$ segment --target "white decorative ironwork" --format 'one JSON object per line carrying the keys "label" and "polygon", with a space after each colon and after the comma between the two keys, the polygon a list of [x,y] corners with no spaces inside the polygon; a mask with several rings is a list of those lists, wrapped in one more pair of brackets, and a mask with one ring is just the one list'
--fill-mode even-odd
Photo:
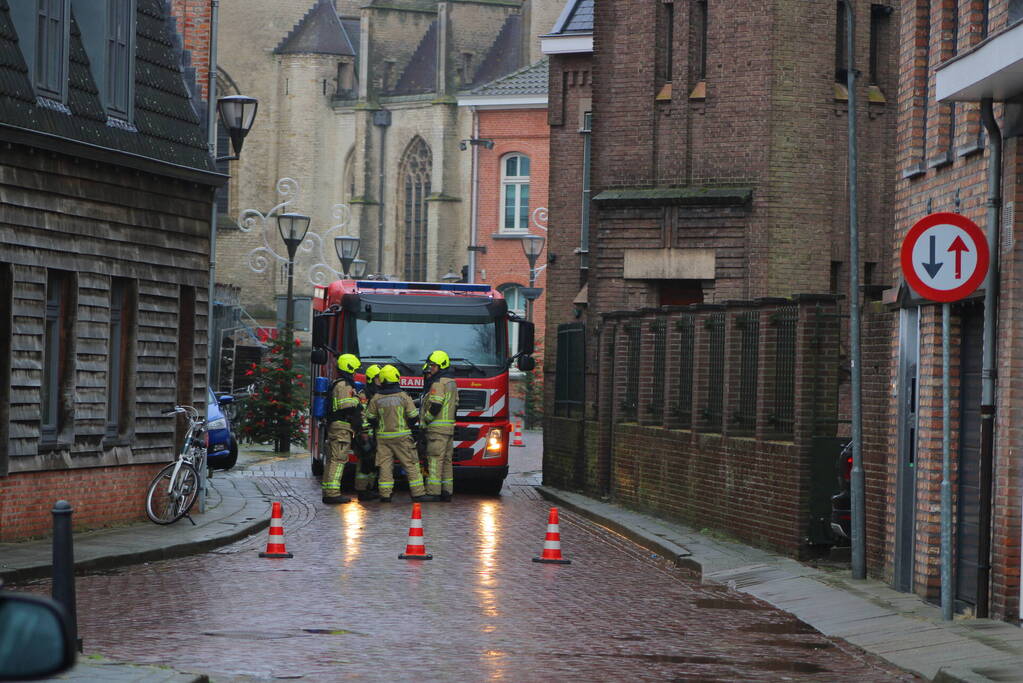
{"label": "white decorative ironwork", "polygon": [[539,207],[532,212],[532,222],[535,227],[546,232],[548,230],[547,226],[548,222],[548,209],[545,207]]}
{"label": "white decorative ironwork", "polygon": [[[248,266],[253,272],[264,273],[274,261],[287,269],[288,259],[286,251],[274,249],[276,244],[283,247],[276,226],[277,216],[288,212],[300,196],[301,188],[296,180],[287,177],[277,180],[276,189],[281,201],[264,214],[257,209],[246,209],[239,215],[238,226],[244,232],[260,231],[264,243],[248,254]],[[311,285],[325,285],[332,281],[343,277],[343,273],[327,263],[324,246],[332,247],[334,235],[344,234],[350,218],[350,210],[347,205],[338,203],[332,207],[333,224],[323,235],[310,228],[295,255],[295,272],[306,270]]]}

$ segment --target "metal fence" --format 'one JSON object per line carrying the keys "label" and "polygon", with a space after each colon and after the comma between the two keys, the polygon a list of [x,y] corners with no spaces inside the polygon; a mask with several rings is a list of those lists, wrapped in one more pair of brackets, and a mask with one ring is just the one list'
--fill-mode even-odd
{"label": "metal fence", "polygon": [[798,311],[796,306],[781,306],[771,317],[775,329],[774,382],[773,409],[768,420],[779,435],[792,435],[794,428],[795,383],[796,365],[796,327],[798,319]]}
{"label": "metal fence", "polygon": [[760,329],[759,320],[759,310],[740,312],[736,317],[736,324],[740,335],[739,346],[739,389],[736,401],[734,420],[739,430],[752,432],[756,429],[757,406],[757,390]]}
{"label": "metal fence", "polygon": [[558,338],[556,360],[555,391],[555,414],[564,417],[581,417],[584,409],[585,393],[585,325],[580,323],[559,324],[557,331]]}
{"label": "metal fence", "polygon": [[676,405],[676,413],[678,418],[679,426],[683,428],[692,428],[694,366],[695,334],[694,315],[685,315],[678,321],[679,337],[679,359],[678,392],[678,401]]}
{"label": "metal fence", "polygon": [[708,316],[705,323],[708,329],[708,358],[709,362],[707,391],[708,399],[704,411],[704,416],[707,428],[713,431],[720,431],[722,427],[724,410],[724,397],[725,333],[725,312],[716,312]]}
{"label": "metal fence", "polygon": [[667,351],[666,336],[666,322],[662,319],[656,319],[651,324],[653,348],[652,371],[652,392],[648,408],[648,412],[651,420],[658,423],[662,422],[664,417],[666,357]]}
{"label": "metal fence", "polygon": [[640,374],[641,324],[637,322],[626,323],[625,329],[627,338],[627,348],[628,358],[625,368],[627,374],[625,380],[625,395],[621,405],[622,417],[627,420],[637,420],[637,414]]}

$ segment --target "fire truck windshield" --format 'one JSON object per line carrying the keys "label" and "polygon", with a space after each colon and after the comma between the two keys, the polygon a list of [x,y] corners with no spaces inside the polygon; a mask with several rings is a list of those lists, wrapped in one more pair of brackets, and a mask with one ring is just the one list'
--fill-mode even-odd
{"label": "fire truck windshield", "polygon": [[499,334],[506,328],[500,322],[476,317],[462,319],[454,318],[428,320],[426,316],[406,316],[393,314],[373,315],[367,320],[363,313],[356,320],[356,332],[358,353],[367,357],[392,357],[418,371],[429,354],[436,349],[444,350],[451,357],[465,359],[462,363],[453,360],[453,365],[469,371],[474,366],[488,374],[505,370],[505,345]]}

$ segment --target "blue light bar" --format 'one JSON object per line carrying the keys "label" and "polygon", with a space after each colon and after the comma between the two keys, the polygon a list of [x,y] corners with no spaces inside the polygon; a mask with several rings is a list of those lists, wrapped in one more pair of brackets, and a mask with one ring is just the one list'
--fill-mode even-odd
{"label": "blue light bar", "polygon": [[444,291],[474,293],[489,293],[493,290],[490,285],[458,283],[435,283],[401,282],[374,280],[370,281],[357,281],[356,286],[360,289],[400,289],[434,291]]}

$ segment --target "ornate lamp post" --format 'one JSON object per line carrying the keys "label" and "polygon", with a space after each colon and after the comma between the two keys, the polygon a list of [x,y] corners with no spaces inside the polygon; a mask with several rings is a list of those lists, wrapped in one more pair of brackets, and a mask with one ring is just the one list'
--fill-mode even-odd
{"label": "ornate lamp post", "polygon": [[533,308],[533,303],[535,299],[539,297],[542,292],[542,288],[535,288],[536,273],[536,263],[545,245],[545,238],[538,235],[529,234],[524,236],[521,240],[523,251],[529,263],[530,268],[529,273],[529,287],[522,290],[523,295],[527,300],[527,320],[532,322]]}
{"label": "ornate lamp post", "polygon": [[[287,302],[286,306],[285,335],[286,361],[292,361],[292,348],[294,316],[293,275],[295,254],[299,246],[305,238],[310,224],[310,217],[302,214],[294,213],[284,213],[277,216],[278,229],[287,248],[288,258]],[[278,439],[278,452],[290,453],[290,436],[286,424],[282,426]],[[290,403],[290,396],[283,397]],[[290,387],[285,391],[290,393]]]}
{"label": "ornate lamp post", "polygon": [[367,262],[365,259],[357,258],[352,261],[351,270],[351,276],[355,279],[359,279],[365,276],[367,267]]}
{"label": "ornate lamp post", "polygon": [[345,277],[349,276],[352,266],[358,255],[360,246],[360,238],[349,236],[335,236],[334,241],[335,249],[342,266]]}

